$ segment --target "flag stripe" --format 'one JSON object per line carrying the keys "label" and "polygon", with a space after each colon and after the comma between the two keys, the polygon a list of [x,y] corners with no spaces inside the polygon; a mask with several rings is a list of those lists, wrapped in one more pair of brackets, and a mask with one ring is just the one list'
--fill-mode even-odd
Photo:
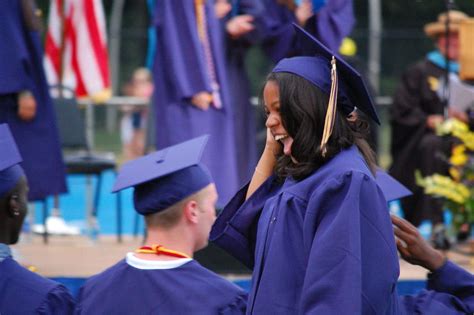
{"label": "flag stripe", "polygon": [[61,64],[60,66],[61,60],[61,54],[60,49],[53,40],[51,32],[47,32],[46,37],[46,57],[50,62],[55,72],[56,76],[60,73],[61,69]]}
{"label": "flag stripe", "polygon": [[84,3],[84,14],[86,18],[91,44],[97,60],[102,79],[105,85],[109,85],[108,69],[108,65],[103,62],[108,61],[107,50],[103,43],[100,35],[97,21],[98,17],[98,12],[95,12],[92,0],[86,0]]}
{"label": "flag stripe", "polygon": [[[99,64],[99,61],[96,57],[93,46],[92,41],[87,28],[87,20],[81,20],[82,23],[77,22],[75,24],[81,26],[77,28],[76,37],[77,46],[81,48],[80,53],[80,58],[78,58],[78,63],[83,83],[87,92],[92,95],[96,94],[104,89],[104,81],[101,75]],[[75,9],[82,11],[81,14],[76,15],[77,18],[84,16],[85,10],[85,6],[78,5]]]}
{"label": "flag stripe", "polygon": [[77,41],[77,37],[76,30],[74,26],[72,21],[73,21],[72,17],[74,16],[75,8],[72,8],[72,12],[70,17],[66,20],[67,25],[68,35],[71,41],[71,45],[72,51],[71,58],[70,62],[76,78],[76,93],[79,97],[87,95],[80,69],[78,62]]}
{"label": "flag stripe", "polygon": [[106,39],[105,18],[101,0],[52,0],[51,4],[45,46],[44,64],[49,84],[57,84],[60,76],[63,84],[74,89],[77,96],[92,96],[110,88],[110,80]]}

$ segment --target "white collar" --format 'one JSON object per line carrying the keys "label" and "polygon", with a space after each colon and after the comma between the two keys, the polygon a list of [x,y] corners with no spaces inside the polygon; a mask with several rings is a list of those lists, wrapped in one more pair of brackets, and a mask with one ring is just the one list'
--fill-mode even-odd
{"label": "white collar", "polygon": [[173,260],[160,261],[158,260],[147,260],[141,259],[135,256],[133,252],[129,252],[126,256],[126,263],[131,266],[135,268],[144,270],[163,269],[172,269],[180,267],[188,262],[194,260],[191,258],[180,258]]}

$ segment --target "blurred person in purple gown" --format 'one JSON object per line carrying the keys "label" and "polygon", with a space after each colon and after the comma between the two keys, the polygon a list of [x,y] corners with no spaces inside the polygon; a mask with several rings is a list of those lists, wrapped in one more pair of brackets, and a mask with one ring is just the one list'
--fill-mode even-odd
{"label": "blurred person in purple gown", "polygon": [[28,199],[31,201],[44,199],[48,196],[66,192],[65,167],[63,163],[60,140],[56,122],[56,117],[42,63],[43,57],[42,45],[40,39],[40,31],[41,27],[40,12],[35,6],[33,1],[5,1],[0,3],[0,33],[2,40],[0,44],[0,123],[8,123],[23,158],[22,166],[28,179],[29,187]]}
{"label": "blurred person in purple gown", "polygon": [[238,169],[236,161],[237,152],[232,101],[227,79],[222,31],[217,20],[213,1],[164,0],[157,2],[154,20],[157,37],[157,46],[153,72],[155,87],[153,98],[154,112],[156,124],[156,140],[157,148],[163,148],[205,134],[211,135],[207,149],[202,160],[209,168],[214,178],[219,195],[218,207],[222,207],[238,187]]}

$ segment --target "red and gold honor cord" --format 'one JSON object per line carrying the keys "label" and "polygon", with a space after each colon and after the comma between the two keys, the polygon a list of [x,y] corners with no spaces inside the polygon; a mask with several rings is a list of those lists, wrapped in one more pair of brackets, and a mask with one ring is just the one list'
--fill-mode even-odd
{"label": "red and gold honor cord", "polygon": [[191,258],[191,257],[181,252],[173,250],[166,248],[161,245],[153,245],[149,246],[143,246],[136,250],[137,253],[163,255],[180,258]]}

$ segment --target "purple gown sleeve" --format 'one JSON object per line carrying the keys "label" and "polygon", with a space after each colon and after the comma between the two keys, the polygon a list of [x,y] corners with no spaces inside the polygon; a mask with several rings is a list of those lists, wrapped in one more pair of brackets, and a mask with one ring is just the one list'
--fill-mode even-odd
{"label": "purple gown sleeve", "polygon": [[335,52],[339,51],[340,45],[344,37],[348,36],[352,31],[355,21],[353,10],[353,0],[330,0],[320,10],[315,16],[313,23],[315,23],[316,30],[313,34],[325,44],[330,49]]}
{"label": "purple gown sleeve", "polygon": [[446,315],[463,314],[474,314],[474,276],[470,273],[448,260],[441,268],[428,275],[427,290],[423,290],[419,294],[400,297],[400,304],[406,314]]}
{"label": "purple gown sleeve", "polygon": [[416,314],[421,315],[450,315],[473,314],[471,310],[458,298],[450,294],[429,290],[423,290],[417,294],[413,295],[401,296],[399,299],[399,303],[401,314],[406,315]]}
{"label": "purple gown sleeve", "polygon": [[[304,28],[314,36],[320,40],[333,51],[337,52],[344,37],[348,36],[351,32],[355,23],[352,0],[331,0],[306,22]],[[287,57],[293,53],[295,48],[294,37],[294,29],[292,23],[297,22],[293,13],[283,5],[279,4],[274,0],[266,0],[266,13],[262,18],[263,22],[266,27],[266,35],[263,43],[263,47],[266,53],[271,57],[274,62],[278,62],[282,58]]]}
{"label": "purple gown sleeve", "polygon": [[73,314],[75,302],[71,295],[65,287],[61,285],[58,285],[48,293],[48,294],[42,305],[37,309],[37,314],[46,314],[50,315],[55,314],[62,315]]}
{"label": "purple gown sleeve", "polygon": [[[158,67],[166,67],[166,71],[169,75],[168,79],[173,81],[173,85],[181,100],[187,100],[197,93],[204,91],[211,91],[208,71],[206,61],[198,34],[194,1],[184,0],[163,0],[157,2],[155,14],[155,22],[157,30],[157,40],[159,43],[157,49],[157,54],[162,54],[165,60],[164,64],[156,65]],[[212,14],[212,10],[207,10],[207,14]]]}
{"label": "purple gown sleeve", "polygon": [[474,313],[474,276],[470,273],[457,265],[450,261],[447,261],[441,268],[430,274],[429,273],[427,289],[450,294],[458,298],[462,301],[469,313]]}
{"label": "purple gown sleeve", "polygon": [[294,48],[294,42],[295,38],[294,33],[294,28],[292,23],[296,21],[293,13],[283,5],[274,0],[264,0],[265,9],[265,14],[260,17],[260,23],[263,27],[262,42],[262,47],[264,51],[275,63],[285,57],[288,57]]}
{"label": "purple gown sleeve", "polygon": [[20,1],[0,1],[0,36],[2,39],[0,43],[0,94],[16,93],[22,90],[28,89],[31,90],[33,85],[31,77],[31,66],[29,58],[28,48],[26,43],[29,36],[35,36],[33,31],[28,30],[24,25]]}
{"label": "purple gown sleeve", "polygon": [[241,294],[237,295],[233,303],[232,303],[228,305],[224,308],[220,310],[219,309],[219,314],[222,315],[240,315],[245,314],[246,310],[248,297],[247,293],[242,292]]}
{"label": "purple gown sleeve", "polygon": [[210,234],[210,240],[225,250],[252,270],[254,263],[254,256],[256,235],[256,231],[261,212],[266,200],[274,194],[278,187],[275,178],[272,176],[258,188],[250,198],[246,200],[245,199],[248,188],[248,184],[241,188],[231,200],[224,208],[216,220]]}
{"label": "purple gown sleeve", "polygon": [[340,176],[329,180],[315,191],[308,202],[303,233],[308,250],[308,263],[304,280],[301,299],[301,312],[305,314],[382,314],[386,312],[386,304],[393,296],[399,272],[398,259],[385,200],[375,181],[365,174],[353,172],[348,172]]}
{"label": "purple gown sleeve", "polygon": [[[254,18],[253,23],[255,29],[252,31],[237,39],[231,38],[226,29],[225,33],[228,41],[234,44],[233,46],[248,48],[250,46],[260,41],[264,33],[264,19],[265,9],[263,5],[262,0],[240,0],[238,10],[236,15],[249,15]],[[230,13],[224,20],[224,23],[226,23],[233,17]]]}

